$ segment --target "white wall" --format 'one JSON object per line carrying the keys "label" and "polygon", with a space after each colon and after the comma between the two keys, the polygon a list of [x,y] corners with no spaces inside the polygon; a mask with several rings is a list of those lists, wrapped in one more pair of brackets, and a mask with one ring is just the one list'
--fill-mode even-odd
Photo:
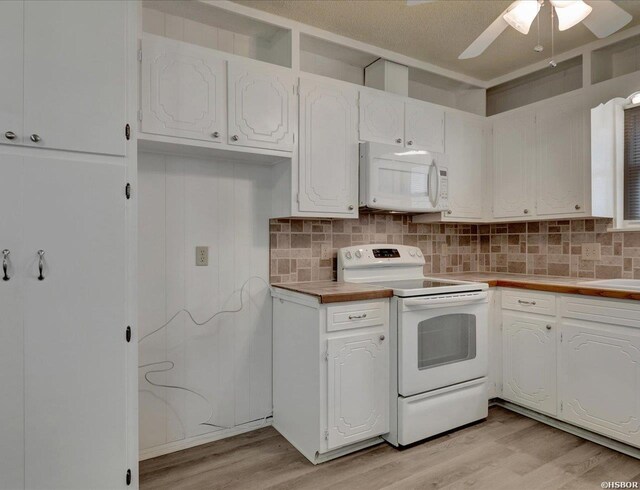
{"label": "white wall", "polygon": [[[140,153],[139,158],[139,325],[141,337],[166,322],[176,312],[186,306],[200,322],[222,309],[233,309],[239,306],[240,288],[246,279],[255,275],[268,281],[269,236],[268,232],[271,196],[270,167],[253,164],[223,162],[147,153]],[[151,375],[154,382],[183,386],[197,391],[211,401],[214,412],[211,422],[231,428],[271,414],[271,301],[268,287],[260,280],[252,280],[244,293],[245,308],[239,313],[221,315],[204,327],[194,326],[183,312],[167,328],[140,342],[140,364],[169,360],[175,362],[175,368],[168,373]],[[162,447],[208,433],[217,429],[199,424],[209,419],[210,407],[203,400],[183,390],[153,387],[143,379],[144,369],[140,368],[140,447],[142,455],[163,453]],[[209,246],[209,267],[195,267],[195,249],[197,245]]]}

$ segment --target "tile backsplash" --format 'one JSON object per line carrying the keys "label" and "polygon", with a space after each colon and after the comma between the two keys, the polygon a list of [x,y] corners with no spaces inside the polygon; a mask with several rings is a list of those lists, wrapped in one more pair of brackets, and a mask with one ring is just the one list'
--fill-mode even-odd
{"label": "tile backsplash", "polygon": [[[585,219],[516,223],[471,225],[467,224],[414,224],[409,216],[363,214],[356,220],[324,219],[274,219],[270,221],[270,270],[271,282],[299,282],[336,279],[336,249],[347,246],[374,243],[396,243],[420,247],[426,259],[425,274],[452,272],[499,272],[591,278],[640,278],[640,232],[611,233],[606,231],[611,223],[609,219]],[[601,256],[599,260],[583,260],[582,255],[583,244],[599,244]],[[332,258],[322,259],[323,245]]]}

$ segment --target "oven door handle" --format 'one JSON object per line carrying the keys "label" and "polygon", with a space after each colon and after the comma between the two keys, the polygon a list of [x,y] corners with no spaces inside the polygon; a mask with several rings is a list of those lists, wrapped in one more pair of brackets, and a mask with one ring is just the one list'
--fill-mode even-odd
{"label": "oven door handle", "polygon": [[485,290],[480,292],[468,293],[457,295],[446,295],[442,297],[430,297],[407,299],[403,300],[403,306],[410,308],[416,307],[425,308],[435,308],[442,307],[445,305],[457,305],[462,306],[470,304],[475,304],[486,301],[488,294]]}

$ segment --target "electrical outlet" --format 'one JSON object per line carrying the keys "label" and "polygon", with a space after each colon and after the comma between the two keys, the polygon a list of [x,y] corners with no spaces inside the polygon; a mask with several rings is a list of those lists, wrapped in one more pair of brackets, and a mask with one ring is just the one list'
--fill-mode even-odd
{"label": "electrical outlet", "polygon": [[208,266],[208,259],[209,251],[207,246],[196,246],[196,266]]}
{"label": "electrical outlet", "polygon": [[601,243],[586,243],[582,244],[581,257],[584,260],[589,260],[593,261],[601,259]]}
{"label": "electrical outlet", "polygon": [[323,244],[325,243],[321,244],[321,259],[324,260],[332,259],[332,250],[329,244]]}

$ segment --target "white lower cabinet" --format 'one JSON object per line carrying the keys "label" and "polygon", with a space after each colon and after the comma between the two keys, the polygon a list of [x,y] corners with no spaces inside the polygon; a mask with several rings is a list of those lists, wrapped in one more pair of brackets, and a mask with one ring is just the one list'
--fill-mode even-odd
{"label": "white lower cabinet", "polygon": [[556,329],[554,323],[555,319],[529,314],[509,312],[503,312],[503,398],[539,411],[552,415],[556,415]]}
{"label": "white lower cabinet", "polygon": [[320,304],[314,297],[275,288],[273,312],[274,378],[274,427],[311,462],[318,463],[381,441],[379,437],[389,431],[389,306],[388,299],[351,302],[328,305]]}

